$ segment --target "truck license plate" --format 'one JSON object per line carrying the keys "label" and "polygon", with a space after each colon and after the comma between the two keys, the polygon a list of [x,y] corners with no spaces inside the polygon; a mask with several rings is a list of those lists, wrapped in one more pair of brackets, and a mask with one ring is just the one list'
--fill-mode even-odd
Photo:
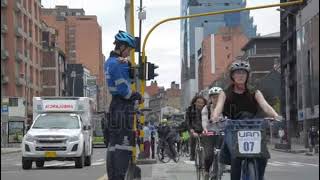
{"label": "truck license plate", "polygon": [[45,153],[45,157],[49,158],[53,158],[56,157],[56,152],[54,151],[46,151]]}

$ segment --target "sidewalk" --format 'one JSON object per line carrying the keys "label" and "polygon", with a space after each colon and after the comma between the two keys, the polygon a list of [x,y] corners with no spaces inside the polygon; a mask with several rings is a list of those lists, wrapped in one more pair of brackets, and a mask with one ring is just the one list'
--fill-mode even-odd
{"label": "sidewalk", "polygon": [[12,153],[21,152],[21,148],[1,148],[1,154],[7,154]]}

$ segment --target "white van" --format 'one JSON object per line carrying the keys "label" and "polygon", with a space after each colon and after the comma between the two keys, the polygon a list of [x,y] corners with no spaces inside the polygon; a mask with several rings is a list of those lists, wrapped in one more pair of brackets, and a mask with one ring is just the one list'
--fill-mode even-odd
{"label": "white van", "polygon": [[33,123],[23,139],[22,144],[22,165],[23,169],[30,169],[32,166],[32,162],[35,161],[37,167],[43,167],[46,160],[47,161],[55,160],[64,161],[75,161],[75,167],[80,168],[91,165],[91,157],[93,152],[92,147],[92,111],[94,111],[94,102],[89,97],[33,97]]}

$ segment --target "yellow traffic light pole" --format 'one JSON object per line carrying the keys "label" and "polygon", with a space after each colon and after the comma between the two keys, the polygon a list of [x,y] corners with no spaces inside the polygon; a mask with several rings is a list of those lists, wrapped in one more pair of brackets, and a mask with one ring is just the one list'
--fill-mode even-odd
{"label": "yellow traffic light pole", "polygon": [[[291,1],[289,2],[272,4],[257,6],[242,8],[227,10],[219,11],[215,12],[211,12],[186,16],[176,17],[165,19],[159,22],[150,29],[147,34],[144,40],[142,50],[142,63],[146,63],[146,55],[145,50],[147,41],[152,32],[159,26],[164,23],[171,21],[179,20],[205,16],[210,16],[222,14],[239,12],[244,11],[260,9],[275,7],[286,7],[294,5],[302,4],[305,1],[303,0],[294,0],[296,1]],[[145,90],[145,80],[141,80],[141,89],[140,91],[142,95],[144,94]],[[144,107],[144,103],[140,106],[143,108]]]}
{"label": "yellow traffic light pole", "polygon": [[[130,0],[130,34],[133,36],[135,36],[135,33],[134,28],[135,30],[134,21],[134,0]],[[130,60],[132,67],[134,67],[136,66],[135,59],[135,50],[132,50],[130,53]],[[137,154],[136,147],[136,141],[135,139],[134,144],[132,150],[132,160],[135,165],[136,162],[136,152]],[[133,129],[133,133],[136,133],[137,129],[137,115],[138,114],[134,113]],[[131,85],[131,87],[132,91],[136,91],[137,87],[135,79]]]}

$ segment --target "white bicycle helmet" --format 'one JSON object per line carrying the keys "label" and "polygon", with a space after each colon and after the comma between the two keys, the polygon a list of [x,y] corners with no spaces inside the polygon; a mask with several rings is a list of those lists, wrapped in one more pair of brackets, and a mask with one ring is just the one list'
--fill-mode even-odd
{"label": "white bicycle helmet", "polygon": [[233,62],[230,67],[230,73],[232,74],[234,71],[239,70],[244,70],[248,72],[249,74],[250,72],[250,66],[249,62],[245,61],[242,61],[238,60],[234,62]]}
{"label": "white bicycle helmet", "polygon": [[222,90],[222,88],[218,87],[212,87],[209,91],[209,96],[212,95],[218,95]]}

